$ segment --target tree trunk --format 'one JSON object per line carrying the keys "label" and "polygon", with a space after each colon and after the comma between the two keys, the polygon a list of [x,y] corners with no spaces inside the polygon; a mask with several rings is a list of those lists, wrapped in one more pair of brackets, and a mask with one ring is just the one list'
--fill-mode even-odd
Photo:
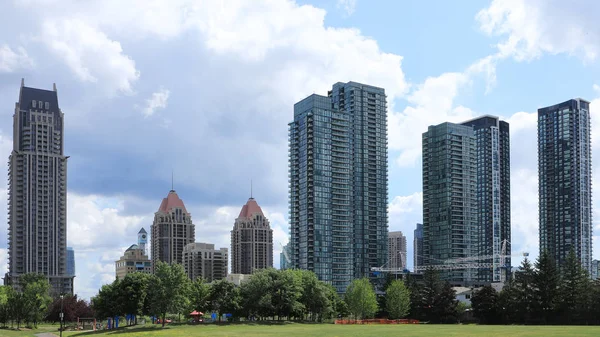
{"label": "tree trunk", "polygon": [[165,321],[166,313],[163,313],[162,318],[162,326],[164,329],[165,323]]}

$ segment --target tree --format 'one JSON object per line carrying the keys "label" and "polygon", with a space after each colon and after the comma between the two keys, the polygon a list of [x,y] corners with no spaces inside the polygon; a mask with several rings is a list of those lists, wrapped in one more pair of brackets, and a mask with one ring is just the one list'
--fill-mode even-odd
{"label": "tree", "polygon": [[208,307],[208,300],[210,293],[210,286],[205,280],[201,278],[197,278],[196,280],[191,283],[190,290],[190,302],[191,310],[205,311]]}
{"label": "tree", "polygon": [[433,322],[448,323],[456,323],[458,318],[458,312],[457,310],[458,300],[456,300],[456,293],[448,282],[444,282],[440,291],[435,297],[434,306],[432,312],[434,316]]}
{"label": "tree", "polygon": [[525,324],[530,322],[534,308],[535,292],[534,285],[535,272],[529,260],[525,257],[518,271],[515,273],[514,282],[509,283],[509,286],[504,288],[501,296],[503,301],[503,309],[507,318],[514,322]]}
{"label": "tree", "polygon": [[9,302],[9,291],[13,289],[8,286],[0,286],[0,323],[5,327],[10,318]]}
{"label": "tree", "polygon": [[162,326],[164,327],[167,313],[180,313],[189,307],[188,297],[189,293],[189,287],[190,281],[181,265],[175,264],[170,265],[159,260],[155,267],[155,273],[150,279],[148,288],[150,299],[150,305],[152,312],[159,314],[162,319]]}
{"label": "tree", "polygon": [[386,309],[391,319],[403,318],[409,314],[410,308],[410,290],[408,289],[403,281],[395,280],[387,287],[385,299]]}
{"label": "tree", "polygon": [[52,300],[49,294],[50,286],[47,278],[43,274],[29,273],[30,274],[25,274],[20,277],[20,284],[23,291],[23,298],[25,310],[25,321],[29,323],[33,323],[34,327],[37,327],[37,323],[43,320],[44,317]]}
{"label": "tree", "polygon": [[[150,275],[143,273],[136,272],[127,274],[120,282],[117,292],[121,299],[124,313],[127,314],[135,315],[135,324],[137,324],[137,316],[144,313],[144,306],[146,299],[148,287],[150,280]],[[129,322],[131,325],[133,322]]]}
{"label": "tree", "polygon": [[121,280],[117,278],[113,283],[104,285],[100,289],[98,294],[91,301],[91,305],[94,311],[95,317],[102,319],[124,314],[122,295],[120,292],[120,284]]}
{"label": "tree", "polygon": [[209,299],[211,309],[217,312],[219,316],[219,322],[223,314],[228,313],[234,314],[238,312],[240,305],[241,298],[240,297],[240,290],[233,283],[223,279],[223,280],[216,281],[211,284]]}
{"label": "tree", "polygon": [[471,302],[474,315],[481,323],[486,324],[493,324],[499,322],[498,298],[498,294],[494,288],[488,285],[483,287],[477,291],[474,292],[471,298]]}
{"label": "tree", "polygon": [[564,324],[578,324],[587,323],[588,312],[591,310],[590,294],[591,288],[591,283],[586,271],[582,267],[580,262],[577,258],[573,249],[571,249],[561,269],[561,280],[558,293],[559,297],[557,303],[558,315]]}
{"label": "tree", "polygon": [[377,310],[377,299],[373,288],[368,278],[354,279],[351,284],[347,288],[346,293],[344,298],[348,306],[349,311],[358,319],[362,319],[373,316]]}
{"label": "tree", "polygon": [[534,301],[534,317],[539,317],[544,324],[554,321],[556,314],[559,284],[559,275],[554,260],[545,250],[538,258],[535,265],[536,269],[533,279],[534,291],[535,296]]}
{"label": "tree", "polygon": [[76,321],[78,317],[86,318],[94,316],[94,313],[89,304],[84,299],[78,299],[77,295],[65,295],[63,299],[59,297],[54,298],[53,302],[51,303],[44,319],[45,321],[54,322],[60,321],[61,306],[64,314],[64,321],[68,322],[72,322]]}

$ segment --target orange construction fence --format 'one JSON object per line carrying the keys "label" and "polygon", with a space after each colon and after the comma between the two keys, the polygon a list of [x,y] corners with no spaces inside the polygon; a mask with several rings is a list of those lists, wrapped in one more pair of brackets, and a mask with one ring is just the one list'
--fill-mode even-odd
{"label": "orange construction fence", "polygon": [[342,319],[338,319],[340,320],[335,320],[335,324],[419,324],[419,320],[409,319],[400,319],[396,320],[382,319],[368,319],[358,320]]}

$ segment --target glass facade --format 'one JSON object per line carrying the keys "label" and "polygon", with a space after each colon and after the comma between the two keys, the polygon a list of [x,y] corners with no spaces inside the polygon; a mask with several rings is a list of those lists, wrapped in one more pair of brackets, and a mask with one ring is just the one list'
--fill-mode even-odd
{"label": "glass facade", "polygon": [[[477,255],[477,246],[479,233],[477,222],[477,140],[473,127],[448,123],[444,123],[436,126],[430,126],[422,136],[423,170],[423,265],[435,265],[440,264],[449,259],[465,258]],[[443,279],[455,285],[469,285],[476,282],[477,276],[474,269],[440,270]]]}
{"label": "glass facade", "polygon": [[333,285],[339,292],[343,292],[352,279],[370,275],[370,268],[383,265],[387,258],[387,109],[385,93],[383,89],[352,82],[335,84],[327,96],[312,95],[294,105],[294,121],[289,125],[290,221],[290,258],[293,267],[314,271],[320,279]]}
{"label": "glass facade", "polygon": [[510,257],[511,253],[510,190],[510,145],[509,124],[493,116],[483,116],[461,124],[473,127],[477,144],[477,222],[479,227],[477,244],[478,256],[487,256],[491,258],[476,261],[482,263],[491,263],[493,268],[478,269],[478,279],[480,283],[503,282],[510,273],[508,269],[511,265]]}
{"label": "glass facade", "polygon": [[539,227],[540,253],[546,251],[556,260],[557,266],[561,266],[570,251],[574,250],[584,269],[591,273],[592,255],[591,152],[589,103],[581,99],[573,99],[553,106],[538,109],[538,163],[539,185]]}
{"label": "glass facade", "polygon": [[74,251],[72,247],[67,247],[67,275],[70,276],[75,276],[75,255]]}
{"label": "glass facade", "polygon": [[415,271],[418,266],[423,266],[423,224],[417,223],[417,227],[414,231],[413,252],[414,256],[413,257]]}

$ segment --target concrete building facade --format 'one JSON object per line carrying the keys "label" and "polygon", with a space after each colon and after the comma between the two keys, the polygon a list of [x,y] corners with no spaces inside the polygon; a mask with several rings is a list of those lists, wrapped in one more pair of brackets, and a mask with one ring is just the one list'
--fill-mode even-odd
{"label": "concrete building facade", "polygon": [[413,260],[415,272],[419,266],[423,266],[423,224],[417,223],[416,228],[414,231],[413,246]]}
{"label": "concrete building facade", "polygon": [[200,277],[204,279],[206,282],[210,282],[226,278],[228,274],[228,248],[221,248],[216,251],[214,244],[204,243],[192,243],[187,245],[186,245],[183,251],[183,266],[186,273],[191,280],[194,280]]}
{"label": "concrete building facade", "polygon": [[370,269],[384,264],[387,259],[387,205],[388,187],[387,146],[387,103],[384,89],[353,82],[335,84],[327,96],[312,95],[294,104],[294,120],[289,124],[290,244],[291,267],[314,271],[320,280],[331,284],[342,294],[353,279],[368,276],[374,277]]}
{"label": "concrete building facade", "polygon": [[148,257],[144,252],[137,244],[133,244],[125,251],[123,256],[119,260],[115,261],[116,277],[122,279],[128,274],[136,272],[140,272],[149,274],[152,273],[152,263]]}
{"label": "concrete building facade", "polygon": [[407,252],[407,243],[406,238],[401,231],[393,231],[388,233],[388,256],[387,267],[395,270],[402,271],[407,268],[406,254]]}
{"label": "concrete building facade", "polygon": [[235,222],[231,235],[231,244],[232,274],[251,274],[256,270],[269,268],[273,268],[273,232],[267,219],[255,199],[251,197],[242,208]]}
{"label": "concrete building facade", "polygon": [[591,274],[592,260],[592,169],[589,101],[578,98],[547,107],[538,109],[538,156],[539,196],[539,226],[540,254],[546,250],[555,260],[559,269],[572,249],[586,271]]}
{"label": "concrete building facade", "polygon": [[68,274],[67,267],[67,157],[64,153],[64,116],[59,106],[56,86],[51,90],[47,90],[25,87],[22,79],[18,103],[16,103],[13,118],[13,149],[9,157],[8,200],[8,272],[4,279],[4,283],[19,288],[19,276],[28,273],[39,273],[48,277],[53,294],[73,294],[73,276]]}
{"label": "concrete building facade", "polygon": [[192,221],[191,214],[187,212],[184,204],[175,191],[171,190],[166,198],[164,198],[158,210],[155,214],[154,221],[151,227],[151,236],[152,240],[151,247],[151,254],[153,269],[160,260],[169,264],[177,263],[183,264],[183,249],[189,244],[195,242],[195,227]]}

